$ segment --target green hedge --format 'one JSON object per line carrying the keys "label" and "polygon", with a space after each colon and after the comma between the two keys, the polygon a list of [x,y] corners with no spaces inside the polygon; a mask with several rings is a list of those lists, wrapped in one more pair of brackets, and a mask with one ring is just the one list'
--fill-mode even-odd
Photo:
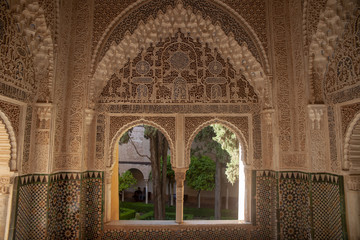
{"label": "green hedge", "polygon": [[154,208],[153,204],[147,204],[139,202],[121,202],[120,205],[121,208],[126,208],[135,210],[136,212],[145,213],[146,213],[153,210]]}
{"label": "green hedge", "polygon": [[155,212],[152,211],[148,212],[140,216],[139,220],[153,220],[154,218],[154,213]]}
{"label": "green hedge", "polygon": [[[154,213],[155,212],[151,211],[140,216],[138,220],[154,220]],[[166,220],[175,220],[176,216],[176,213],[169,212],[171,213],[166,213]],[[193,215],[191,214],[184,214],[183,217],[184,220],[191,220],[193,219]]]}
{"label": "green hedge", "polygon": [[131,219],[135,217],[136,211],[132,209],[126,208],[120,208],[119,211],[120,211],[119,216],[119,220],[127,220]]}

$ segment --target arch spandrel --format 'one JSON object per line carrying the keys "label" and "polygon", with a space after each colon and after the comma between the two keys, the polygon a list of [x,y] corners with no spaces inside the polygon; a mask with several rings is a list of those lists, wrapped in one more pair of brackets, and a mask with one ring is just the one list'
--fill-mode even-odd
{"label": "arch spandrel", "polygon": [[[107,164],[108,167],[112,166],[114,159],[113,159],[115,148],[120,138],[125,132],[133,127],[140,125],[148,125],[156,128],[160,130],[163,134],[168,142],[171,154],[171,156],[175,156],[175,137],[173,131],[174,131],[174,127],[171,129],[172,124],[170,122],[175,119],[172,117],[168,117],[166,120],[159,118],[154,117],[149,119],[145,117],[143,118],[140,117],[129,122],[117,123],[115,132],[110,132],[110,137],[109,135],[110,143]],[[171,165],[175,167],[175,162],[174,157],[171,157]],[[115,118],[121,119],[124,117],[120,116]],[[167,124],[165,122],[169,123]],[[117,120],[112,120],[115,121]]]}
{"label": "arch spandrel", "polygon": [[[247,165],[251,164],[251,160],[249,154],[249,147],[248,142],[250,137],[246,136],[247,132],[246,126],[241,129],[237,126],[236,126],[225,118],[219,117],[186,117],[185,120],[186,131],[185,133],[186,145],[185,166],[188,167],[190,163],[191,146],[197,134],[204,128],[212,124],[220,124],[226,127],[234,133],[239,141],[242,149],[242,161]],[[247,121],[247,117],[237,117],[240,118],[244,118],[245,121]]]}
{"label": "arch spandrel", "polygon": [[[123,38],[117,42],[113,41],[99,63],[97,64],[93,77],[93,83],[90,90],[90,97],[95,102],[97,97],[113,74],[115,74],[130,61],[134,59],[142,49],[148,49],[152,44],[155,45],[163,39],[174,36],[175,33],[179,31],[183,34],[191,36],[194,39],[198,39],[204,48],[208,46],[213,49],[217,49],[222,57],[230,62],[239,74],[240,72],[259,94],[259,97],[264,97],[268,104],[269,104],[268,79],[264,69],[260,62],[248,48],[248,44],[255,45],[250,41],[249,43],[243,42],[240,45],[235,38],[236,37],[232,32],[225,33],[222,28],[219,22],[213,23],[211,17],[204,17],[200,12],[194,13],[191,7],[185,8],[181,2],[175,6],[167,8],[164,14],[161,10],[156,17],[149,17],[146,23],[140,21],[137,27],[132,33],[128,31],[122,35]],[[266,58],[264,54],[257,52],[257,56],[261,55]],[[118,20],[118,24],[122,23]],[[106,40],[102,39],[103,43]]]}
{"label": "arch spandrel", "polygon": [[231,64],[221,56],[217,49],[212,49],[208,47],[203,47],[201,43],[178,31],[174,36],[166,39],[147,49],[141,51],[133,60],[128,62],[117,74],[113,74],[102,91],[99,98],[99,103],[110,103],[129,104],[133,103],[194,104],[212,103],[217,104],[245,104],[249,103],[256,104],[260,101],[258,96],[260,95],[247,80],[243,74],[238,74]]}

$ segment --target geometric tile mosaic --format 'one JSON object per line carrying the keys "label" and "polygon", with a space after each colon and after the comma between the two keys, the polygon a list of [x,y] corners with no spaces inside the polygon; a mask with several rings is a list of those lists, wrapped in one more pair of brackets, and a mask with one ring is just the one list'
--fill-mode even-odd
{"label": "geometric tile mosaic", "polygon": [[256,189],[256,225],[259,227],[251,232],[251,239],[267,239],[271,236],[275,239],[277,234],[276,217],[277,195],[277,176],[275,172],[271,171],[256,171]]}
{"label": "geometric tile mosaic", "polygon": [[313,235],[314,239],[345,239],[344,234],[346,230],[344,228],[343,230],[341,199],[343,197],[343,193],[341,193],[340,185],[339,182],[343,179],[336,176],[325,174],[317,174],[312,176],[312,191],[311,198],[312,202],[313,226],[314,231]]}
{"label": "geometric tile mosaic", "polygon": [[125,239],[135,240],[142,239],[158,239],[156,240],[165,239],[173,240],[182,239],[186,240],[189,239],[215,239],[228,240],[249,239],[250,231],[252,226],[242,227],[233,226],[219,227],[212,227],[211,225],[205,226],[189,227],[191,226],[182,226],[181,225],[174,227],[169,227],[165,229],[160,228],[156,229],[152,228],[128,229],[105,230],[102,240]]}
{"label": "geometric tile mosaic", "polygon": [[80,190],[81,188],[80,173],[60,173],[58,174],[50,175],[49,192],[49,209],[48,220],[48,233],[50,239],[80,239]]}
{"label": "geometric tile mosaic", "polygon": [[46,226],[47,212],[47,196],[48,180],[48,176],[44,175],[29,175],[20,177],[19,182],[18,189],[17,212],[15,231],[15,239],[46,239],[47,230]]}
{"label": "geometric tile mosaic", "polygon": [[103,172],[86,172],[82,174],[81,183],[81,227],[82,239],[98,239],[101,237],[103,225],[103,218],[104,206],[103,202],[104,188],[104,183]]}
{"label": "geometric tile mosaic", "polygon": [[311,231],[309,222],[310,218],[309,199],[309,175],[304,173],[296,172],[280,172],[279,187],[279,210],[280,214],[279,218],[280,222],[280,235],[281,239],[311,239]]}
{"label": "geometric tile mosaic", "polygon": [[26,175],[19,178],[15,227],[15,239],[295,239],[347,239],[344,211],[343,177],[330,174],[319,174],[295,172],[254,171],[254,192],[255,220],[253,225],[231,225],[201,226],[179,225],[175,228],[158,226],[129,229],[104,229],[103,219],[104,209],[104,172],[65,173],[60,173],[49,175]]}

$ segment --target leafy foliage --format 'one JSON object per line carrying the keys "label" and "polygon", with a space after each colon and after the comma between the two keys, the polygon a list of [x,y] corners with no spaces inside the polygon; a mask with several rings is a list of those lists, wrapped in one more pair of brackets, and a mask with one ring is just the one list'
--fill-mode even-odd
{"label": "leafy foliage", "polygon": [[221,144],[221,148],[225,150],[230,156],[230,160],[227,164],[226,172],[225,172],[230,183],[234,184],[237,179],[238,179],[239,175],[239,142],[235,134],[232,132],[227,128],[222,125],[218,124],[213,124],[212,127],[216,136],[213,137],[213,141],[214,140],[220,144]]}
{"label": "leafy foliage", "polygon": [[120,176],[119,177],[119,191],[122,191],[129,188],[137,183],[137,181],[134,177],[130,171],[126,171]]}
{"label": "leafy foliage", "polygon": [[210,191],[214,189],[215,185],[215,173],[216,167],[215,162],[208,157],[207,156],[203,156],[199,157],[194,156],[192,157],[191,158],[191,162],[189,168],[189,169],[186,174],[186,181],[187,185],[194,189],[199,191],[203,190]]}
{"label": "leafy foliage", "polygon": [[196,135],[196,136],[194,140],[198,145],[197,147],[191,149],[191,155],[193,156],[210,155],[214,155],[215,158],[223,163],[224,163],[228,161],[230,157],[227,151],[223,150],[221,146],[218,142],[213,139],[216,135],[212,127],[213,126],[208,126],[204,128]]}

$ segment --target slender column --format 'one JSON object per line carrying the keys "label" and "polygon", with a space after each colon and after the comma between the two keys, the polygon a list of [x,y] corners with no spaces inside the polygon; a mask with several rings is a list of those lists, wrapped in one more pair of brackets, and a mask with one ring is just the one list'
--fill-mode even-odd
{"label": "slender column", "polygon": [[174,170],[175,174],[176,184],[176,223],[180,223],[179,224],[183,223],[183,210],[184,190],[184,182],[186,174],[187,169],[185,168],[175,168]]}
{"label": "slender column", "polygon": [[145,195],[145,203],[148,204],[148,179],[144,179],[146,184],[145,190],[146,188]]}

